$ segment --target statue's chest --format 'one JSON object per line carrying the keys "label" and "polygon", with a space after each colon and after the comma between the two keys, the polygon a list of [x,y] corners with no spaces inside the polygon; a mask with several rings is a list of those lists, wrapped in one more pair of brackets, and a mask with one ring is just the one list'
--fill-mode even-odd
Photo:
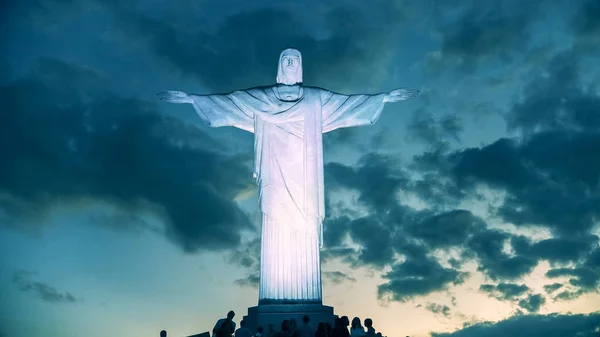
{"label": "statue's chest", "polygon": [[294,101],[299,99],[301,92],[300,87],[298,86],[281,86],[277,88],[277,89],[279,96],[280,99],[284,101]]}

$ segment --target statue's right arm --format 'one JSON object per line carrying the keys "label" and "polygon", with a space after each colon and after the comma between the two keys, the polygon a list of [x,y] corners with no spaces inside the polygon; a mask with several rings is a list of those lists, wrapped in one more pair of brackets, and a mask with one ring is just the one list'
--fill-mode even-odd
{"label": "statue's right arm", "polygon": [[232,126],[250,132],[254,132],[254,118],[253,111],[247,107],[242,108],[234,101],[234,97],[240,97],[248,94],[244,91],[238,91],[226,94],[222,94],[200,95],[190,94],[180,91],[166,91],[158,94],[158,98],[167,102],[174,103],[188,103],[192,105],[200,118],[208,127],[217,127]]}
{"label": "statue's right arm", "polygon": [[157,94],[158,98],[167,102],[174,103],[193,103],[193,100],[191,96],[186,93],[182,91],[167,91],[165,92],[161,92]]}

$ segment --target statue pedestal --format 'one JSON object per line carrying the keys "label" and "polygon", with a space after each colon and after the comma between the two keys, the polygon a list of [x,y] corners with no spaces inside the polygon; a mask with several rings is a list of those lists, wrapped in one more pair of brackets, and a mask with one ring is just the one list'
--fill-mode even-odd
{"label": "statue pedestal", "polygon": [[297,321],[298,325],[302,324],[303,315],[308,315],[310,318],[310,323],[315,329],[319,322],[329,323],[333,326],[335,317],[332,307],[316,303],[312,304],[260,304],[257,306],[248,308],[248,315],[243,317],[244,320],[251,331],[256,332],[258,326],[263,326],[263,332],[268,332],[268,325],[272,323],[275,330],[280,331],[282,320],[294,318]]}

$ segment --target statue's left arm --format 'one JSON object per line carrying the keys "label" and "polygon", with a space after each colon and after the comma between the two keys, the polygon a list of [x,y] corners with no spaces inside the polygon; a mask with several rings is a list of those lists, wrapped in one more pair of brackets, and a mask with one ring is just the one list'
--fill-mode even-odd
{"label": "statue's left arm", "polygon": [[340,128],[367,125],[371,125],[377,122],[386,103],[410,99],[419,95],[419,90],[397,89],[389,93],[344,95],[325,90],[321,90],[321,97],[323,120],[323,127],[322,132],[328,132]]}

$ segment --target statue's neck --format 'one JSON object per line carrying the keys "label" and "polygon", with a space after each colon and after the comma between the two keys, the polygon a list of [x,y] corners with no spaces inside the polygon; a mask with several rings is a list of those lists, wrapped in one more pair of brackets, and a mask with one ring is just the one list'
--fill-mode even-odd
{"label": "statue's neck", "polygon": [[284,101],[295,101],[303,97],[303,90],[302,85],[298,84],[291,85],[277,84],[275,88],[275,93],[278,99]]}

